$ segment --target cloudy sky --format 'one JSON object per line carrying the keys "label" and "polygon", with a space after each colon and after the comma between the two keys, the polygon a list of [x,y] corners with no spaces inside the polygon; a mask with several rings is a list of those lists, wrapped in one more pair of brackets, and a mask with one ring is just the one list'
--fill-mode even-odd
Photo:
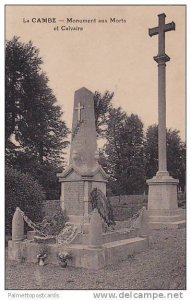
{"label": "cloudy sky", "polygon": [[[33,44],[40,49],[40,54],[44,61],[43,68],[50,80],[49,84],[56,96],[59,104],[64,112],[64,118],[69,128],[71,127],[74,91],[84,86],[93,92],[97,90],[101,92],[108,90],[115,93],[113,102],[114,106],[121,106],[128,114],[137,113],[146,127],[157,122],[157,65],[153,58],[158,53],[158,36],[149,37],[147,29],[158,26],[158,14],[166,13],[166,24],[172,21],[176,22],[176,31],[166,32],[166,53],[171,57],[171,61],[167,63],[167,127],[180,130],[182,139],[185,140],[185,6],[6,6],[6,39],[11,39],[14,35],[19,36],[21,41],[26,42],[32,40]],[[67,18],[80,19],[97,19],[92,23],[67,23]],[[38,18],[54,18],[56,23],[46,23],[36,22]],[[60,30],[69,26],[74,27],[83,27],[83,30]],[[110,23],[110,18],[116,18],[119,22]],[[108,20],[102,24],[98,20]],[[56,26],[59,30],[54,30]]]}

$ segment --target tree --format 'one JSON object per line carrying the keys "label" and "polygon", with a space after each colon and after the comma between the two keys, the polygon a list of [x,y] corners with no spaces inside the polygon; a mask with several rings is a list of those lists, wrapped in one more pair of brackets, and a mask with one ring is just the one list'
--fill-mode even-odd
{"label": "tree", "polygon": [[[5,64],[5,100],[6,98],[5,107],[6,137],[6,141],[12,135],[15,130],[19,121],[22,117],[22,113],[31,103],[28,102],[32,99],[29,95],[33,90],[33,79],[40,71],[40,65],[42,64],[42,60],[39,56],[39,50],[33,46],[31,41],[26,44],[19,42],[19,37],[13,37],[13,39],[9,41],[6,41]],[[26,88],[30,86],[30,91]]]}
{"label": "tree", "polygon": [[48,80],[44,74],[37,76],[36,89],[36,95],[34,99],[33,104],[25,110],[21,119],[19,123],[18,129],[16,132],[16,138],[20,143],[20,144],[25,150],[30,151],[36,156],[41,164],[44,161],[48,162],[55,161],[58,165],[61,161],[60,159],[63,152],[63,149],[67,146],[68,142],[63,139],[68,135],[68,130],[66,126],[64,121],[61,120],[62,114],[63,114],[59,106],[55,105],[56,99],[51,90],[48,86]]}
{"label": "tree", "polygon": [[31,176],[37,180],[38,180],[39,184],[43,187],[46,193],[46,199],[59,199],[60,195],[60,185],[58,182],[57,173],[61,173],[63,170],[63,166],[58,166],[56,163],[52,162],[44,161],[43,163],[39,163],[35,156],[32,156],[31,153],[24,153],[20,151],[19,151],[15,160],[14,161],[14,168],[23,172],[21,173],[30,173]]}
{"label": "tree", "polygon": [[145,184],[144,164],[143,145],[144,141],[143,130],[143,125],[141,121],[137,115],[132,114],[129,116],[119,108],[117,109],[111,109],[107,124],[108,126],[106,133],[106,137],[107,141],[104,150],[106,157],[108,171],[111,173],[111,177],[109,186],[113,193],[118,195],[121,194],[130,194],[143,193]]}
{"label": "tree", "polygon": [[24,174],[11,167],[7,167],[5,174],[5,192],[6,198],[5,213],[6,232],[11,233],[11,226],[13,215],[17,206],[21,208],[33,221],[39,221],[41,217],[41,210],[38,208],[42,206],[42,202],[45,198],[44,192],[41,186],[28,174]]}
{"label": "tree", "polygon": [[[66,139],[69,132],[63,119],[63,114],[60,107],[56,103],[56,99],[51,89],[48,84],[48,78],[41,68],[42,60],[39,56],[39,50],[33,46],[31,41],[26,44],[19,41],[19,37],[15,37],[11,40],[6,42],[6,54],[5,79],[6,83],[5,96],[6,100],[5,105],[6,145],[6,163],[10,166],[16,166],[18,170],[31,173],[34,177],[39,179],[39,180],[46,190],[48,186],[46,179],[50,174],[56,174],[57,170],[64,164],[63,155],[63,150],[67,147],[68,143]],[[56,186],[57,179],[55,175],[53,180]],[[44,178],[40,176],[40,174],[45,174]]]}
{"label": "tree", "polygon": [[146,178],[151,178],[156,175],[156,173],[158,170],[158,126],[156,125],[151,125],[153,126],[149,126],[146,132],[144,147],[145,163],[146,174]]}
{"label": "tree", "polygon": [[48,85],[48,79],[41,69],[42,60],[39,56],[39,50],[34,47],[31,42],[24,44],[19,41],[19,38],[14,37],[12,40],[6,43],[6,146],[13,133],[16,140],[24,151],[30,152],[34,156],[42,163],[44,161],[59,160],[62,150],[67,146],[67,142],[63,140],[69,133],[64,121],[61,120],[62,114],[60,107],[56,105],[56,99]]}
{"label": "tree", "polygon": [[100,92],[96,91],[95,90],[94,97],[94,103],[95,121],[96,129],[98,137],[104,137],[105,132],[107,127],[107,121],[109,114],[109,112],[112,108],[111,101],[114,95],[114,93],[112,92],[106,91],[102,96]]}
{"label": "tree", "polygon": [[[172,177],[179,179],[179,185],[184,192],[185,184],[186,160],[186,145],[181,139],[178,130],[167,129],[167,169]],[[145,155],[145,159],[146,177],[151,178],[155,175],[158,170],[158,125],[153,125],[148,127],[146,134],[146,138],[144,148]]]}

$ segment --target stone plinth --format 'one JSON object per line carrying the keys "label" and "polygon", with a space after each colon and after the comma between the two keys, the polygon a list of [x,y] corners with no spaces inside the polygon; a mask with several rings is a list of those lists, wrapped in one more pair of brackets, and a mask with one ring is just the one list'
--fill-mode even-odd
{"label": "stone plinth", "polygon": [[98,163],[93,170],[86,175],[83,169],[78,169],[75,165],[71,165],[61,174],[59,174],[59,180],[61,183],[61,196],[60,198],[61,208],[66,211],[67,216],[69,217],[69,221],[75,224],[79,224],[89,223],[90,218],[89,214],[91,213],[92,209],[90,198],[90,194],[92,190],[96,187],[101,190],[106,195],[106,184],[108,176],[101,167]]}
{"label": "stone plinth", "polygon": [[147,181],[149,186],[148,203],[148,207],[149,223],[150,227],[155,228],[165,228],[163,227],[176,228],[185,226],[185,215],[184,210],[178,209],[177,192],[177,186],[179,181],[167,175],[161,176],[160,172],[158,175]]}
{"label": "stone plinth", "polygon": [[176,209],[178,208],[177,203],[177,188],[178,180],[174,179],[173,178],[169,176],[165,176],[159,177],[156,176],[146,182],[149,184],[148,205],[148,210],[156,209],[160,210],[165,209]]}

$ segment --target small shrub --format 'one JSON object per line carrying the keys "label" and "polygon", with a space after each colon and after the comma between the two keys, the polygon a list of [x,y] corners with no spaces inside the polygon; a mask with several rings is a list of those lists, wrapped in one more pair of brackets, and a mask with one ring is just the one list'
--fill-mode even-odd
{"label": "small shrub", "polygon": [[11,227],[13,215],[17,206],[21,208],[32,221],[39,221],[41,217],[41,213],[42,201],[46,198],[43,190],[36,180],[33,179],[29,174],[25,174],[10,167],[6,167],[5,174],[5,197],[6,201],[5,206],[5,217],[6,233],[11,233]]}

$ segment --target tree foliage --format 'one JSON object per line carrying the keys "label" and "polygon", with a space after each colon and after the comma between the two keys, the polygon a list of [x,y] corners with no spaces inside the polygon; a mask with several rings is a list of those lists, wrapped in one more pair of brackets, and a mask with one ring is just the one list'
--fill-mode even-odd
{"label": "tree foliage", "polygon": [[48,79],[41,69],[42,60],[39,56],[39,50],[32,45],[32,41],[26,44],[20,42],[18,38],[14,37],[11,41],[7,41],[6,46],[6,70],[5,74],[6,82],[6,139],[6,145],[9,145],[10,138],[14,133],[14,137],[24,152],[30,153],[37,158],[39,162],[56,160],[59,163],[61,151],[66,147],[67,142],[64,140],[69,132],[62,118],[62,112],[60,108],[56,103],[56,99],[52,91],[48,85]]}
{"label": "tree foliage", "polygon": [[111,109],[107,124],[108,126],[106,133],[106,137],[107,141],[105,147],[105,152],[108,170],[111,174],[110,184],[110,188],[114,194],[134,194],[143,192],[145,183],[144,164],[143,146],[144,142],[143,125],[141,121],[137,115],[132,114],[129,116],[119,108],[117,109]]}
{"label": "tree foliage", "polygon": [[[106,140],[104,147],[100,151],[100,157],[99,161],[105,171],[111,174],[109,182],[107,186],[108,194],[113,194],[117,195],[124,194],[139,194],[144,192],[148,187],[146,183],[146,179],[153,178],[158,170],[158,126],[156,125],[149,126],[145,134],[143,132],[143,124],[137,115],[132,114],[129,116],[120,108],[115,109],[110,106],[107,112],[105,131],[104,136]],[[181,139],[178,130],[167,129],[167,169],[172,177],[179,179],[179,186],[184,192],[185,188],[186,158],[186,144]]]}
{"label": "tree foliage", "polygon": [[33,87],[33,81],[36,76],[40,71],[40,65],[42,64],[42,60],[39,56],[39,50],[33,46],[31,42],[24,44],[20,42],[18,37],[13,37],[13,39],[9,41],[6,41],[5,64],[5,96],[6,100],[5,104],[6,112],[5,118],[6,124],[6,141],[11,135],[15,130],[23,114],[31,104],[32,100],[29,93],[32,93]]}
{"label": "tree foliage", "polygon": [[104,137],[107,126],[107,120],[109,116],[109,112],[112,108],[112,106],[111,101],[114,95],[114,93],[112,92],[106,91],[102,96],[100,92],[96,91],[94,94],[94,103],[95,121],[96,129],[98,137]]}
{"label": "tree foliage", "polygon": [[5,179],[5,194],[6,198],[5,213],[6,229],[10,234],[11,230],[11,226],[13,215],[17,206],[21,208],[31,219],[35,221],[39,221],[41,217],[41,210],[39,209],[42,205],[42,202],[45,198],[45,194],[42,188],[38,183],[32,176],[28,174],[24,174],[17,170],[6,166]]}

